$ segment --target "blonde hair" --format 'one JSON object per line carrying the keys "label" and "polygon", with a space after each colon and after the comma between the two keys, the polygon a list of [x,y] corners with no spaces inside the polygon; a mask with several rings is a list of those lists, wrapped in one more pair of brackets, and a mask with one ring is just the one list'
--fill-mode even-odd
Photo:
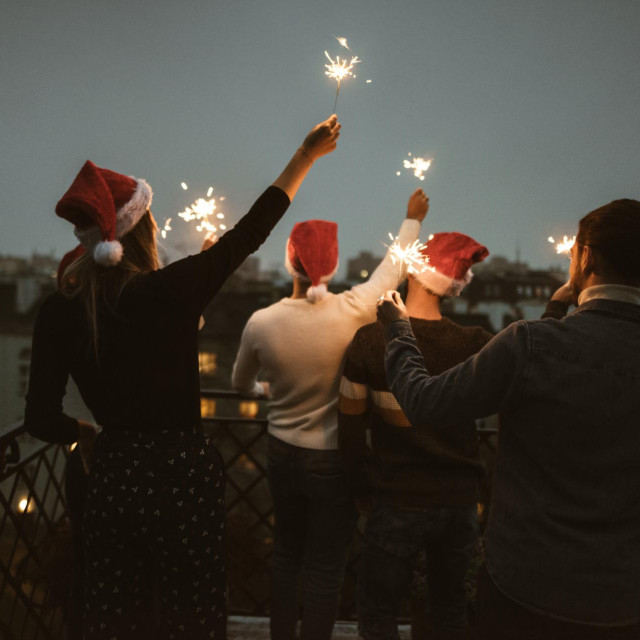
{"label": "blonde hair", "polygon": [[61,278],[60,291],[68,299],[80,296],[83,300],[95,352],[98,358],[98,322],[97,313],[99,305],[105,304],[108,308],[113,308],[119,296],[127,283],[139,274],[158,269],[158,256],[156,238],[157,225],[149,209],[139,221],[120,241],[123,248],[123,258],[117,266],[105,267],[95,262],[92,256],[92,251],[88,251],[73,262],[66,268]]}

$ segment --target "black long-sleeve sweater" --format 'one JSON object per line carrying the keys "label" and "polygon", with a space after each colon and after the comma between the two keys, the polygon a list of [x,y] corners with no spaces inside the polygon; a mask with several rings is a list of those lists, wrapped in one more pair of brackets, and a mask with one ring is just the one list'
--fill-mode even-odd
{"label": "black long-sleeve sweater", "polygon": [[162,269],[137,276],[126,285],[112,309],[99,308],[99,345],[96,359],[83,302],[78,296],[69,300],[59,293],[54,293],[44,301],[37,318],[34,330],[29,388],[26,400],[25,425],[29,433],[48,442],[72,443],[78,438],[78,420],[63,414],[62,403],[68,378],[72,377],[96,422],[106,430],[184,430],[200,428],[200,396],[198,358],[198,321],[203,310],[231,273],[262,244],[288,207],[289,197],[277,187],[270,187],[258,199],[247,214],[210,249],[178,261]]}

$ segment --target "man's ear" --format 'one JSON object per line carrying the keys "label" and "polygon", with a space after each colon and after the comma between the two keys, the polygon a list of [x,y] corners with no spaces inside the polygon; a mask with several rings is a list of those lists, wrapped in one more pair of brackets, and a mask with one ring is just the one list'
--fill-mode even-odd
{"label": "man's ear", "polygon": [[581,269],[585,277],[589,276],[595,272],[597,262],[595,254],[591,246],[587,245],[582,246],[581,263]]}

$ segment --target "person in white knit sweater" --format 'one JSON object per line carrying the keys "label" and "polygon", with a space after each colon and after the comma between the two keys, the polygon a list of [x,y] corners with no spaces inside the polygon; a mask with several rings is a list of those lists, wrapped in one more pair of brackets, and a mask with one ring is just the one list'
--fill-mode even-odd
{"label": "person in white knit sweater", "polygon": [[[286,265],[293,278],[293,295],[252,314],[244,330],[232,375],[232,386],[245,396],[268,396],[269,451],[268,456],[268,478],[273,497],[275,522],[273,582],[271,614],[271,635],[274,640],[293,640],[298,619],[297,582],[303,567],[306,579],[302,635],[307,640],[329,640],[334,623],[347,554],[356,523],[356,510],[345,484],[338,448],[337,429],[337,410],[339,385],[345,353],[357,329],[375,320],[377,299],[387,290],[396,288],[406,275],[403,265],[393,264],[389,252],[367,281],[339,294],[328,293],[326,285],[338,266],[337,224],[315,220],[296,224],[287,244]],[[398,243],[403,247],[416,240],[429,206],[427,195],[419,188],[409,199],[407,213],[398,233]]]}

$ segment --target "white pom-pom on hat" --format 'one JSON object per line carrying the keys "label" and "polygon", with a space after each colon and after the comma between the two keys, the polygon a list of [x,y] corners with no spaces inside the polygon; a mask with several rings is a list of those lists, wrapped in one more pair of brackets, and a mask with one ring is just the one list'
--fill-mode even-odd
{"label": "white pom-pom on hat", "polygon": [[319,302],[324,299],[328,292],[327,286],[324,282],[316,286],[310,286],[307,288],[306,295],[309,300],[313,303]]}
{"label": "white pom-pom on hat", "polygon": [[111,241],[101,241],[96,244],[93,250],[93,259],[99,264],[106,267],[115,266],[121,261],[123,253],[123,248],[121,243],[117,240],[113,240]]}

